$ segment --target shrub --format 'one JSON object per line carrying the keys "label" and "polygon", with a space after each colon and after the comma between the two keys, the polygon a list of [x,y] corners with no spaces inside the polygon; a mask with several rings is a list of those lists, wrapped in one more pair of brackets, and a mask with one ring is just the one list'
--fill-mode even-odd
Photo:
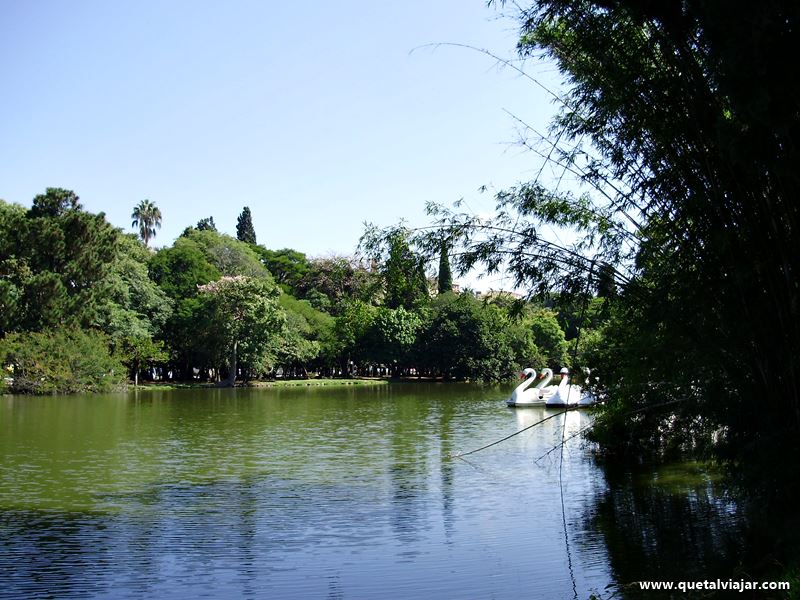
{"label": "shrub", "polygon": [[111,391],[124,387],[125,369],[117,357],[109,353],[109,337],[93,330],[83,331],[72,327],[34,332],[9,333],[0,343],[0,362],[10,374],[12,381],[8,383],[8,390],[14,393],[49,394]]}

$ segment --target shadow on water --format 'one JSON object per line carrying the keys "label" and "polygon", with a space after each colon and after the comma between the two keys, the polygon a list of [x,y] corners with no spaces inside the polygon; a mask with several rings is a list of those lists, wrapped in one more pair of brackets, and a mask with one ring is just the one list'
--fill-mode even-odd
{"label": "shadow on water", "polygon": [[[745,530],[745,523],[737,506],[726,493],[720,477],[711,466],[695,463],[686,463],[657,468],[642,468],[635,470],[610,466],[604,466],[607,490],[585,514],[589,524],[602,534],[607,550],[609,567],[616,585],[600,597],[652,598],[656,592],[640,590],[640,581],[738,581],[741,577],[740,567],[745,555],[742,541]],[[724,597],[729,591],[718,594],[706,590],[698,593],[698,597]],[[682,593],[680,597],[693,597]]]}

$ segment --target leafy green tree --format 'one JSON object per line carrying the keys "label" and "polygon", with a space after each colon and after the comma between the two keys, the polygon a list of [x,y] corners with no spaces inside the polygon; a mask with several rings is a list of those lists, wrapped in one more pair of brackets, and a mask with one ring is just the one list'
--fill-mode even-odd
{"label": "leafy green tree", "polygon": [[159,250],[149,261],[149,275],[174,303],[174,311],[164,324],[163,331],[171,353],[170,362],[171,372],[188,380],[193,377],[193,368],[200,368],[203,372],[218,362],[216,348],[206,326],[211,317],[207,299],[198,297],[198,287],[220,278],[222,274],[207,258],[203,249],[195,240],[182,236],[177,239],[172,247]]}
{"label": "leafy green tree", "polygon": [[400,375],[403,368],[412,366],[414,359],[412,352],[414,350],[418,334],[422,326],[422,320],[418,314],[407,310],[401,307],[394,309],[379,307],[376,311],[369,327],[365,332],[364,341],[368,357],[371,361],[391,366],[394,377]]}
{"label": "leafy green tree", "polygon": [[494,304],[486,304],[467,294],[456,295],[451,292],[437,296],[428,311],[419,338],[418,359],[423,369],[433,374],[439,374],[447,378],[465,378],[477,380],[502,380],[520,369],[513,348],[514,330],[506,312]]}
{"label": "leafy green tree", "polygon": [[123,387],[125,370],[118,358],[109,353],[110,339],[100,332],[75,328],[58,328],[34,332],[16,332],[7,334],[0,342],[0,365],[11,365],[11,379],[10,390],[15,393],[46,394],[61,394],[110,391]]}
{"label": "leafy green tree", "polygon": [[568,364],[568,346],[564,332],[560,326],[555,312],[545,309],[535,310],[521,321],[523,326],[530,329],[533,336],[534,344],[541,354],[544,361],[544,366],[555,368]]}
{"label": "leafy green tree", "polygon": [[98,327],[115,339],[126,338],[148,338],[160,334],[173,309],[173,302],[163,290],[149,277],[147,264],[153,254],[132,235],[119,235],[117,241],[117,254],[106,277],[105,284],[106,294],[99,300],[98,313]]}
{"label": "leafy green tree", "polygon": [[403,307],[410,310],[419,303],[429,299],[428,287],[424,269],[424,258],[411,250],[408,239],[408,233],[403,227],[392,231],[387,240],[386,255],[382,271],[384,279],[386,292],[384,302],[387,307],[392,308]]}
{"label": "leafy green tree", "polygon": [[26,209],[20,205],[6,203],[0,199],[0,338],[7,331],[14,329],[23,317],[25,307],[23,300],[25,289],[32,275],[27,257],[20,255],[20,249],[24,248],[25,240]]}
{"label": "leafy green tree", "polygon": [[285,318],[279,307],[277,299],[279,292],[272,282],[240,276],[227,276],[199,287],[200,294],[208,298],[211,318],[208,324],[221,351],[228,359],[228,377],[224,385],[234,386],[240,361],[251,371],[262,372],[268,368],[273,360],[285,325]]}
{"label": "leafy green tree", "polygon": [[81,210],[77,195],[66,190],[49,187],[46,193],[35,198],[33,206],[21,220],[18,211],[3,211],[16,228],[11,236],[14,246],[5,246],[4,255],[0,260],[12,272],[11,282],[15,289],[7,287],[6,293],[14,296],[15,321],[7,326],[16,330],[36,330],[74,323],[86,327],[99,327],[100,321],[99,308],[107,295],[108,275],[116,258],[119,234],[105,219],[102,213],[95,215]]}
{"label": "leafy green tree", "polygon": [[162,216],[159,208],[150,199],[146,199],[141,201],[134,209],[131,216],[132,220],[131,227],[138,227],[141,239],[147,247],[150,239],[154,238],[156,234],[156,229],[160,229],[162,220]]}
{"label": "leafy green tree", "polygon": [[345,303],[335,321],[333,331],[334,340],[329,349],[332,354],[332,358],[340,365],[342,372],[348,375],[351,373],[351,364],[360,362],[367,357],[365,341],[376,314],[376,308],[362,301],[354,300]]}
{"label": "leafy green tree", "polygon": [[293,293],[297,290],[304,277],[310,268],[310,263],[305,254],[292,249],[270,250],[260,245],[254,248],[262,263],[270,272],[279,285],[286,286],[287,290]]}
{"label": "leafy green tree", "polygon": [[134,386],[138,386],[139,378],[139,373],[145,368],[155,364],[165,362],[169,356],[167,352],[165,352],[163,342],[159,341],[155,341],[148,337],[127,337],[122,340],[118,353],[124,365],[128,367],[129,373],[132,377],[134,381]]}
{"label": "leafy green tree", "polygon": [[307,300],[299,300],[286,293],[282,293],[278,300],[286,315],[286,333],[281,339],[276,361],[277,365],[283,367],[285,373],[306,377],[308,367],[313,364],[318,364],[324,348],[330,346],[332,342],[334,319],[328,314],[315,309]]}
{"label": "leafy green tree", "polygon": [[240,275],[255,278],[266,279],[272,281],[271,275],[261,262],[256,253],[249,245],[225,234],[210,230],[197,230],[189,232],[185,237],[194,242],[202,250],[208,261],[218,269],[223,276],[236,276]]}
{"label": "leafy green tree", "polygon": [[245,206],[242,211],[237,220],[237,225],[236,229],[237,233],[237,239],[248,244],[256,244],[256,235],[252,221],[252,216],[249,207]]}
{"label": "leafy green tree", "polygon": [[185,237],[179,237],[172,247],[160,250],[150,259],[148,267],[150,276],[169,297],[178,300],[194,297],[197,293],[197,286],[220,278],[222,274],[219,269],[209,261],[203,248],[193,239]]}
{"label": "leafy green tree", "polygon": [[308,335],[311,339],[320,340],[329,336],[332,331],[334,324],[334,318],[327,313],[316,309],[309,301],[298,299],[286,293],[282,293],[279,298],[279,304],[285,311],[294,313],[300,316],[308,326]]}

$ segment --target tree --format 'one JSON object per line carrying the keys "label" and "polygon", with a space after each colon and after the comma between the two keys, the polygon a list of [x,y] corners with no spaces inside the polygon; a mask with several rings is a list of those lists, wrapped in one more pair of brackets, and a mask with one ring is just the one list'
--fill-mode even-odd
{"label": "tree", "polygon": [[248,244],[256,244],[256,235],[252,221],[252,216],[249,207],[245,206],[238,218],[236,230],[237,230],[237,239]]}
{"label": "tree", "polygon": [[51,394],[101,392],[111,391],[124,387],[124,368],[117,357],[109,352],[110,338],[99,332],[70,327],[66,328],[59,327],[38,332],[16,332],[7,334],[0,342],[0,362],[3,366],[10,365],[13,381],[10,385],[11,392],[33,394]]}
{"label": "tree", "polygon": [[168,355],[164,350],[163,342],[159,341],[154,341],[148,337],[127,337],[122,340],[121,347],[119,351],[122,361],[128,368],[134,380],[134,386],[138,388],[139,374],[144,368],[153,364],[163,362],[168,359]]}
{"label": "tree", "polygon": [[292,249],[269,250],[260,245],[254,248],[261,261],[274,277],[277,283],[287,287],[292,293],[296,293],[303,278],[310,268],[310,263],[305,254]]}
{"label": "tree", "polygon": [[366,352],[369,359],[380,364],[389,365],[392,369],[392,376],[399,376],[402,368],[412,366],[413,360],[412,352],[416,343],[418,333],[422,325],[421,317],[416,313],[408,311],[401,307],[394,309],[380,307],[375,312],[374,317],[365,335]]}
{"label": "tree", "polygon": [[520,369],[513,344],[514,330],[507,314],[499,306],[483,303],[469,294],[456,295],[451,292],[437,296],[425,314],[425,321],[420,332],[417,357],[423,368],[434,374],[440,374],[447,378],[464,378],[487,381],[504,379]]}
{"label": "tree", "polygon": [[424,256],[413,251],[411,247],[411,232],[403,224],[381,231],[369,224],[358,245],[373,261],[380,264],[380,272],[383,278],[385,291],[384,304],[390,308],[404,307],[409,310],[430,299],[428,285],[424,270],[425,262]]}
{"label": "tree", "polygon": [[46,193],[35,198],[33,206],[20,221],[15,216],[16,228],[14,233],[15,247],[7,249],[7,265],[15,265],[18,296],[16,302],[16,316],[13,328],[17,330],[37,330],[71,324],[97,328],[101,324],[99,310],[107,295],[108,275],[117,256],[120,233],[106,221],[103,212],[96,215],[83,211],[77,201],[77,195],[68,190],[49,188]]}
{"label": "tree", "polygon": [[213,216],[201,219],[196,225],[195,229],[199,231],[210,231],[217,232],[216,226],[214,222]]}
{"label": "tree", "polygon": [[222,278],[199,287],[199,293],[209,299],[210,317],[209,326],[222,355],[228,358],[228,377],[224,384],[231,387],[235,384],[240,360],[251,370],[264,371],[277,350],[277,346],[285,326],[285,318],[277,303],[278,290],[271,282],[241,276]]}
{"label": "tree", "polygon": [[184,239],[192,240],[203,251],[207,260],[219,270],[222,275],[227,276],[243,275],[248,277],[272,280],[270,273],[264,266],[251,246],[228,235],[219,233],[214,230],[204,230],[196,229],[188,232]]}
{"label": "tree", "polygon": [[343,303],[342,308],[334,323],[334,342],[331,349],[341,367],[343,373],[350,375],[352,363],[362,361],[366,356],[366,349],[365,340],[376,314],[376,308],[358,300],[354,300]]}
{"label": "tree", "polygon": [[116,341],[122,338],[149,338],[161,334],[164,326],[172,313],[174,302],[148,275],[148,262],[153,254],[132,234],[119,234],[117,241],[117,253],[109,268],[104,281],[105,292],[98,300],[98,313],[97,326]]}
{"label": "tree", "polygon": [[63,215],[68,211],[78,211],[82,209],[82,205],[78,202],[79,198],[75,192],[61,188],[46,188],[45,194],[41,194],[34,197],[30,211],[30,217],[58,217]]}
{"label": "tree", "polygon": [[438,276],[437,283],[438,293],[440,294],[452,291],[453,287],[453,278],[448,253],[448,241],[442,241],[440,255]]}
{"label": "tree", "polygon": [[17,327],[25,311],[25,306],[23,300],[26,287],[32,275],[27,257],[19,251],[25,247],[25,227],[27,210],[19,204],[10,204],[0,200],[0,338],[8,331]]}
{"label": "tree", "polygon": [[[783,67],[800,40],[800,4],[784,1],[761,3],[666,2],[541,0],[520,10],[521,35],[518,48],[523,58],[543,55],[555,60],[568,85],[545,155],[563,172],[581,179],[590,191],[581,195],[548,188],[536,180],[498,193],[498,213],[489,221],[455,211],[432,210],[447,233],[461,240],[458,270],[481,265],[491,272],[504,267],[533,292],[555,292],[583,298],[601,283],[605,293],[613,292],[606,346],[617,352],[600,381],[610,401],[594,429],[607,453],[635,457],[714,451],[759,506],[790,511],[800,485],[800,467],[782,459],[800,452],[800,293],[796,275],[800,270],[800,178],[796,175],[800,142],[800,71]],[[575,229],[577,240],[567,247],[549,242],[538,235],[543,223]]]}
{"label": "tree", "polygon": [[279,298],[279,304],[286,314],[286,333],[283,337],[278,351],[277,364],[283,367],[285,374],[299,374],[303,376],[307,376],[307,369],[312,363],[317,362],[324,348],[330,348],[332,343],[334,320],[329,314],[317,310],[306,300],[299,300],[288,294],[282,293]]}
{"label": "tree", "polygon": [[222,274],[208,259],[202,247],[194,239],[186,237],[179,237],[172,247],[159,250],[150,260],[148,266],[150,276],[169,297],[178,300],[192,297],[196,295],[198,286],[220,278]]}
{"label": "tree", "polygon": [[297,286],[297,290],[300,296],[308,299],[318,308],[329,307],[331,314],[338,315],[348,303],[355,301],[373,303],[379,295],[381,283],[379,274],[365,269],[359,260],[353,257],[337,256],[328,257],[313,259]]}
{"label": "tree", "polygon": [[162,216],[159,208],[149,199],[143,200],[135,207],[131,216],[132,220],[131,227],[138,227],[140,236],[146,247],[150,239],[154,238],[156,234],[156,229],[160,229],[162,220]]}

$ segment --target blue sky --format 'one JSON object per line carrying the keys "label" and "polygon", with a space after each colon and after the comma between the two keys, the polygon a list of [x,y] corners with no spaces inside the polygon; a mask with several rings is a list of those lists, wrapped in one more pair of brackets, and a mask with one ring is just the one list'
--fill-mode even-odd
{"label": "blue sky", "polygon": [[[155,245],[170,244],[183,228],[212,215],[220,230],[234,234],[236,218],[245,204],[251,208],[259,242],[271,248],[292,247],[313,256],[353,252],[366,220],[385,226],[403,218],[413,225],[425,224],[425,201],[450,203],[463,197],[476,213],[491,209],[491,195],[476,192],[481,185],[502,188],[535,176],[541,162],[515,145],[515,123],[506,110],[544,130],[555,108],[544,93],[527,80],[480,53],[461,48],[420,46],[442,42],[470,44],[513,59],[517,24],[478,0],[283,3],[198,1],[140,2],[4,0],[0,5],[0,198],[26,205],[48,186],[75,189],[87,210],[105,213],[112,224],[130,230],[130,211],[140,199],[149,198],[161,208],[164,220]],[[557,87],[558,75],[548,64],[529,63],[525,69],[551,87]]]}

